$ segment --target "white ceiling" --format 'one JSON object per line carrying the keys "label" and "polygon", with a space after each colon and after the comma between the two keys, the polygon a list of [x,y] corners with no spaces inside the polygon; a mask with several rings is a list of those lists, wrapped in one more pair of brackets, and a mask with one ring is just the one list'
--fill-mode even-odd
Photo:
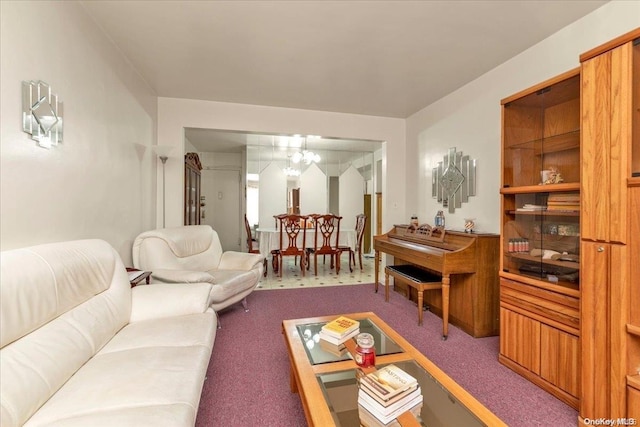
{"label": "white ceiling", "polygon": [[326,0],[314,1],[129,1],[84,0],[83,6],[160,97],[172,97],[405,118],[443,97],[606,3],[602,0],[525,0],[337,1]]}

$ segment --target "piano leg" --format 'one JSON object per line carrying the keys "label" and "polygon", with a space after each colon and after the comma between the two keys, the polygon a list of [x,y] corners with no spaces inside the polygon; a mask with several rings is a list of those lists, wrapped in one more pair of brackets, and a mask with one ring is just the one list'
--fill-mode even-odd
{"label": "piano leg", "polygon": [[380,253],[377,249],[375,252],[375,262],[374,260],[375,268],[375,279],[374,290],[376,294],[378,292],[379,270]]}
{"label": "piano leg", "polygon": [[[385,301],[388,302],[389,300],[389,276],[388,269],[385,269]],[[376,289],[377,287],[377,282],[376,284]]]}
{"label": "piano leg", "polygon": [[449,275],[443,275],[442,280],[442,299],[443,327],[443,335],[442,339],[446,340],[448,336],[448,328],[449,306],[450,277]]}

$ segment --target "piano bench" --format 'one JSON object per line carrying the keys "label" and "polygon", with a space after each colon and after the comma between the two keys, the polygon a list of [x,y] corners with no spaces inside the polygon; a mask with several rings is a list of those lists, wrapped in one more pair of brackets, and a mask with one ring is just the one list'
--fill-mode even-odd
{"label": "piano bench", "polygon": [[423,311],[424,291],[441,289],[442,293],[443,307],[443,330],[442,339],[446,340],[448,335],[449,287],[447,286],[443,287],[442,277],[419,267],[409,264],[405,265],[394,265],[385,267],[385,301],[389,301],[389,276],[393,276],[394,280],[399,281],[417,290],[418,299],[418,324],[420,327],[423,323]]}

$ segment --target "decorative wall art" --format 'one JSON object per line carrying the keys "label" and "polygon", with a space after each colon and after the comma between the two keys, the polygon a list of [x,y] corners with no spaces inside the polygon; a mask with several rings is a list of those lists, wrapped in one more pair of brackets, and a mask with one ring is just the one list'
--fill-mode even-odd
{"label": "decorative wall art", "polygon": [[456,147],[448,149],[448,154],[444,156],[443,161],[438,163],[438,166],[432,170],[432,196],[445,207],[447,207],[449,213],[454,213],[456,208],[460,208],[463,202],[468,202],[468,197],[476,195],[476,159],[470,159],[468,155],[463,156],[462,152],[456,152]]}
{"label": "decorative wall art", "polygon": [[57,95],[51,93],[51,89],[49,85],[42,81],[22,81],[22,87],[23,109],[23,130],[31,135],[32,139],[38,142],[39,147],[48,148],[62,142],[63,133],[62,104],[59,100]]}

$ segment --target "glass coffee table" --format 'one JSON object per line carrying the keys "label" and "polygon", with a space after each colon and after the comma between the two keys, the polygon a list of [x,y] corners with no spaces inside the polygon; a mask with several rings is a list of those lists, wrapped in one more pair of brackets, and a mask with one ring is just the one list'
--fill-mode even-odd
{"label": "glass coffee table", "polygon": [[[327,322],[334,319],[339,315],[301,319],[285,320],[282,325],[291,365],[290,378],[291,391],[299,393],[309,426],[361,426],[358,408],[358,377],[363,373],[350,356],[356,347],[353,339],[347,342],[347,349],[339,352],[322,346],[318,336],[319,329]],[[397,419],[401,426],[418,425],[433,427],[457,425],[472,426],[507,426],[504,423],[377,316],[372,312],[343,314],[360,322],[360,331],[371,333],[374,337],[376,345],[376,368],[393,363],[418,379],[424,399],[419,418],[407,413]]]}

